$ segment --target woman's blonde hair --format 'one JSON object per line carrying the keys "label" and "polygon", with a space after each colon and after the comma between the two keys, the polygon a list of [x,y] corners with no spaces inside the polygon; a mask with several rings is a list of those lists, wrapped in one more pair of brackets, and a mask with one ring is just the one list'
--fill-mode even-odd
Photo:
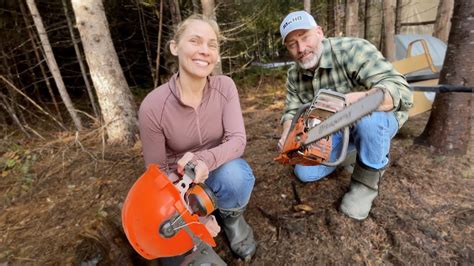
{"label": "woman's blonde hair", "polygon": [[173,40],[177,43],[179,43],[181,36],[188,26],[190,24],[194,21],[202,21],[206,23],[211,26],[217,37],[219,43],[222,37],[223,36],[221,36],[219,27],[216,21],[200,14],[194,14],[187,18],[183,21],[179,23],[175,30],[172,40]]}

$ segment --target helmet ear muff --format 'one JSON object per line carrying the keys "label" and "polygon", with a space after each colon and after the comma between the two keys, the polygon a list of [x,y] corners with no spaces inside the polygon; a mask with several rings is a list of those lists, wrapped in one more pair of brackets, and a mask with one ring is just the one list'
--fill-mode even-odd
{"label": "helmet ear muff", "polygon": [[206,216],[211,214],[217,207],[217,203],[215,195],[207,185],[203,183],[198,183],[191,187],[187,192],[186,197],[188,202],[187,202],[190,207],[193,214],[197,214],[199,216]]}

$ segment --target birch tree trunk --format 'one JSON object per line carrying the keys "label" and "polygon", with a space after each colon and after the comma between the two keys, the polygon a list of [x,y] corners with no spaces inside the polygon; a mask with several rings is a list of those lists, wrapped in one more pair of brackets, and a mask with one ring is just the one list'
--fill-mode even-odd
{"label": "birch tree trunk", "polygon": [[433,36],[434,36],[443,41],[447,44],[451,25],[451,17],[453,12],[454,0],[440,0],[439,3],[437,13],[436,21],[434,27],[434,31]]}
{"label": "birch tree trunk", "polygon": [[[472,93],[438,93],[435,98],[428,123],[424,131],[416,141],[419,143],[434,147],[438,154],[449,155],[463,155],[467,153],[470,141],[472,147],[471,130],[471,117],[473,113]],[[472,10],[474,10],[474,1],[466,1],[460,0],[455,2],[452,23],[452,29],[449,34],[449,41],[444,64],[440,74],[440,84],[446,84],[470,87],[474,85],[473,69],[474,61],[474,51],[473,47],[474,39],[474,21],[472,18]]]}
{"label": "birch tree trunk", "polygon": [[75,51],[76,55],[80,68],[82,76],[86,86],[86,88],[93,111],[96,118],[99,118],[99,114],[98,109],[95,102],[95,98],[93,92],[93,90],[88,79],[86,69],[84,65],[81,52],[75,35],[73,26],[70,18],[66,0],[62,0],[63,7],[65,14],[69,30]]}
{"label": "birch tree trunk", "polygon": [[383,17],[384,33],[383,53],[387,60],[391,61],[395,61],[395,5],[394,0],[383,0]]}
{"label": "birch tree trunk", "polygon": [[38,41],[36,36],[31,29],[29,20],[27,17],[26,9],[24,6],[23,0],[19,2],[21,11],[24,19],[25,24],[27,28],[28,35],[34,51],[35,56],[41,71],[43,78],[52,101],[56,111],[56,115],[58,116],[60,121],[63,122],[63,121],[55,95],[54,95],[52,87],[48,77],[39,52],[40,48],[36,45]]}
{"label": "birch tree trunk", "polygon": [[345,35],[348,36],[358,37],[358,29],[359,31],[358,22],[358,11],[359,1],[357,0],[347,0],[346,5],[346,24],[345,31],[346,31]]}
{"label": "birch tree trunk", "polygon": [[32,16],[36,28],[40,37],[41,42],[45,54],[46,60],[54,79],[61,97],[74,123],[77,130],[81,130],[82,126],[80,118],[79,118],[66,89],[56,61],[47,35],[40,15],[35,4],[34,0],[25,0]]}
{"label": "birch tree trunk", "polygon": [[[213,0],[201,0],[203,15],[216,21],[215,6],[215,1]],[[213,73],[214,75],[218,75],[222,74],[222,67],[221,58],[219,54],[219,58],[214,70],[213,69]]]}
{"label": "birch tree trunk", "polygon": [[96,90],[102,114],[106,127],[109,144],[132,144],[135,140],[135,134],[137,126],[136,112],[132,96],[120,65],[111,37],[107,20],[105,14],[103,5],[101,0],[72,0],[72,4],[76,19],[77,26],[81,37],[92,80]]}
{"label": "birch tree trunk", "polygon": [[309,0],[304,0],[304,10],[310,14],[311,14],[311,1]]}

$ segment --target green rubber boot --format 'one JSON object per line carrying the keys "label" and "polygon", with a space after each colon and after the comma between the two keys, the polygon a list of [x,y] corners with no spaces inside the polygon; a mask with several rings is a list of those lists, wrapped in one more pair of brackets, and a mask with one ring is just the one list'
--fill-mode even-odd
{"label": "green rubber boot", "polygon": [[378,194],[378,184],[385,170],[373,170],[362,167],[359,163],[356,163],[351,179],[350,188],[343,198],[340,207],[341,212],[354,219],[361,221],[367,218],[372,206],[372,203]]}
{"label": "green rubber boot", "polygon": [[250,261],[256,250],[256,243],[253,235],[253,231],[249,224],[244,220],[243,213],[246,208],[242,208],[237,210],[224,210],[220,209],[219,212],[223,222],[222,226],[230,243],[231,250],[239,257],[248,263]]}

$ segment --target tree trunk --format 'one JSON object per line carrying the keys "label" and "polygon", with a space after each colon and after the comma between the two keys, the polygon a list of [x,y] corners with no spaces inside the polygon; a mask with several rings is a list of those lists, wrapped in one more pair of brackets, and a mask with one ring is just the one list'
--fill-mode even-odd
{"label": "tree trunk", "polygon": [[399,34],[401,29],[402,17],[402,13],[403,1],[401,0],[396,0],[396,4],[395,25],[395,34]]}
{"label": "tree trunk", "polygon": [[309,0],[304,0],[304,10],[310,14],[311,14],[311,1]]}
{"label": "tree trunk", "polygon": [[180,12],[180,8],[179,3],[177,0],[169,0],[170,11],[173,22],[173,25],[178,25],[182,20]]}
{"label": "tree trunk", "polygon": [[395,61],[395,16],[394,18],[395,9],[394,0],[383,0],[383,26],[384,24],[383,52],[384,56],[390,61]]}
{"label": "tree trunk", "polygon": [[59,107],[51,85],[45,68],[42,62],[42,60],[39,52],[40,50],[36,43],[39,41],[37,41],[37,37],[32,31],[30,25],[30,23],[27,17],[26,12],[23,1],[19,1],[21,10],[27,30],[29,38],[33,48],[34,53],[42,74],[43,78],[52,101],[56,111],[56,115],[58,116],[60,121],[63,122],[63,121]]}
{"label": "tree trunk", "polygon": [[433,36],[434,36],[443,41],[447,44],[451,25],[451,18],[453,10],[454,0],[440,0],[439,3],[437,13],[436,21],[434,27],[434,31]]}
{"label": "tree trunk", "polygon": [[[202,7],[203,11],[203,15],[214,20],[216,20],[215,7],[215,1],[213,0],[201,0]],[[213,71],[214,76],[215,75],[219,75],[222,74],[222,65],[220,57],[220,55],[217,63]]]}
{"label": "tree trunk", "polygon": [[106,125],[109,144],[132,144],[135,139],[135,135],[137,124],[136,113],[132,96],[120,65],[111,37],[107,20],[104,12],[104,8],[101,0],[72,0],[72,4],[76,19],[77,26],[81,37],[92,80],[96,90],[103,118]]}
{"label": "tree trunk", "polygon": [[335,0],[328,0],[327,5],[327,26],[326,33],[325,35],[329,37],[331,36],[335,36]]}
{"label": "tree trunk", "polygon": [[193,12],[193,14],[200,14],[200,7],[199,0],[192,0]]}
{"label": "tree trunk", "polygon": [[340,36],[344,35],[343,29],[344,23],[344,4],[342,0],[334,0],[335,15],[335,30],[334,35],[336,36]]}
{"label": "tree trunk", "polygon": [[377,15],[381,13],[379,1],[369,0],[365,0],[365,14],[364,39],[368,40],[373,44],[380,49],[381,45],[380,41],[381,29],[379,26],[382,20],[381,16]]}
{"label": "tree trunk", "polygon": [[153,66],[151,49],[150,48],[150,44],[149,37],[147,29],[146,17],[143,10],[142,5],[139,0],[136,0],[135,3],[137,7],[139,20],[140,29],[142,34],[145,49],[148,66],[152,81],[156,83],[155,71]]}
{"label": "tree trunk", "polygon": [[[471,117],[473,113],[471,93],[438,93],[435,98],[428,123],[424,131],[416,141],[421,144],[434,147],[439,154],[449,154],[462,155],[466,154],[471,132]],[[474,49],[471,48],[474,41],[474,20],[472,20],[472,10],[474,10],[474,1],[455,1],[452,23],[453,30],[449,33],[449,41],[444,64],[440,74],[440,84],[445,84],[465,86],[474,86],[473,67],[474,63]]]}
{"label": "tree trunk", "polygon": [[155,78],[156,76],[154,86],[155,88],[159,86],[160,84],[160,68],[161,48],[162,38],[163,18],[163,0],[160,0],[159,15],[158,35],[157,46],[156,66],[155,71],[156,69]]}
{"label": "tree trunk", "polygon": [[346,5],[346,26],[345,28],[346,34],[344,35],[349,36],[358,37],[358,29],[359,31],[358,22],[358,11],[359,1],[357,0],[347,0]]}
{"label": "tree trunk", "polygon": [[46,60],[54,79],[59,91],[61,97],[74,123],[77,130],[81,130],[82,126],[81,122],[74,107],[67,91],[61,75],[56,61],[47,35],[40,15],[35,4],[34,0],[25,0],[31,13],[43,47],[46,58]]}
{"label": "tree trunk", "polygon": [[93,111],[96,118],[99,118],[99,112],[95,102],[95,99],[92,87],[91,87],[84,64],[82,58],[82,54],[79,47],[74,31],[74,30],[69,14],[67,5],[66,0],[62,0],[63,7],[65,14],[69,30],[75,51],[76,55],[80,68],[82,76],[86,86],[86,88]]}

